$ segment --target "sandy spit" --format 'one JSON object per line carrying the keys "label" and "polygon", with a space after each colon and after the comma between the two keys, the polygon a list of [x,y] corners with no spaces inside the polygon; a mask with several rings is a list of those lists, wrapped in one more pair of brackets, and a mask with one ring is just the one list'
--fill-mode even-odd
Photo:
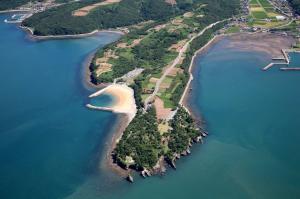
{"label": "sandy spit", "polygon": [[102,110],[111,111],[120,115],[115,127],[112,130],[111,140],[106,143],[107,147],[107,152],[104,158],[105,158],[100,165],[103,169],[108,168],[116,173],[121,176],[125,177],[129,174],[130,170],[124,170],[114,163],[112,157],[112,153],[121,137],[122,137],[123,133],[136,114],[137,110],[134,98],[134,92],[131,88],[124,84],[112,84],[100,90],[89,96],[91,98],[99,96],[103,94],[107,94],[113,96],[115,102],[111,106],[107,107],[95,107],[87,105],[90,108],[98,110]]}

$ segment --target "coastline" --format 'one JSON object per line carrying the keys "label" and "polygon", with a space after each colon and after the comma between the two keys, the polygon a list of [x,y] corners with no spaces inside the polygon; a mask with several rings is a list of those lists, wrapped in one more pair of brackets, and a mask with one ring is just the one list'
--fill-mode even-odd
{"label": "coastline", "polygon": [[99,49],[101,47],[99,47],[90,53],[88,55],[84,61],[83,64],[82,75],[83,83],[86,88],[101,89],[102,89],[112,84],[110,83],[104,84],[104,83],[96,85],[91,82],[91,72],[90,68],[89,68],[95,54]]}
{"label": "coastline", "polygon": [[183,106],[194,118],[199,118],[199,116],[195,116],[197,115],[191,111],[190,104],[188,103],[188,99],[190,95],[190,92],[188,92],[192,89],[192,85],[191,84],[194,78],[193,73],[193,71],[195,59],[198,55],[202,53],[206,50],[210,48],[211,46],[219,41],[224,38],[225,35],[216,35],[211,39],[201,48],[196,51],[193,56],[189,66],[189,79],[184,91],[179,102],[179,105]]}
{"label": "coastline", "polygon": [[111,129],[109,134],[109,138],[107,139],[105,151],[100,163],[100,167],[105,170],[107,168],[120,176],[125,178],[129,175],[131,171],[130,169],[126,170],[122,168],[118,165],[114,163],[112,156],[113,150],[115,149],[118,142],[121,138],[125,130],[131,121],[132,121],[136,114],[137,110],[134,97],[134,92],[131,88],[126,85],[122,84],[112,84],[90,95],[89,98],[97,97],[103,94],[108,94],[115,98],[114,102],[111,106],[105,107],[99,107],[88,104],[86,106],[91,109],[103,111],[109,111],[116,114],[118,118],[115,124]]}
{"label": "coastline", "polygon": [[100,159],[99,165],[100,169],[105,170],[109,170],[122,177],[125,178],[131,173],[131,170],[126,170],[122,168],[115,163],[114,162],[112,157],[112,153],[116,146],[118,141],[122,137],[123,133],[128,125],[130,120],[129,119],[128,115],[124,114],[117,114],[116,112],[117,118],[115,124],[109,133],[102,156]]}
{"label": "coastline", "polygon": [[20,25],[19,27],[21,28],[28,33],[30,38],[34,40],[38,40],[40,41],[44,40],[59,39],[76,39],[88,37],[93,36],[99,33],[114,33],[122,35],[123,35],[127,34],[121,31],[116,29],[100,30],[95,30],[91,32],[87,33],[78,34],[70,35],[54,35],[40,36],[34,35],[34,31],[30,28],[25,26]]}
{"label": "coastline", "polygon": [[[109,169],[120,176],[125,177],[130,173],[130,170],[125,170],[123,169],[113,162],[112,152],[116,146],[117,142],[121,137],[126,128],[129,124],[132,118],[132,114],[116,112],[112,111],[118,117],[116,122],[109,134],[110,137],[105,145],[107,149],[104,151],[103,156],[104,160],[101,165],[99,164],[100,167]],[[92,36],[96,35],[100,33],[112,33],[117,34],[121,36],[127,34],[119,30],[95,30],[89,33],[80,34],[72,35],[58,35],[40,36],[36,36],[31,28],[23,26],[19,24],[18,26],[26,32],[27,32],[29,38],[34,41],[39,41],[55,39],[78,39]],[[102,84],[96,85],[92,83],[90,77],[91,73],[89,67],[92,60],[99,47],[91,52],[86,58],[83,62],[82,78],[85,88],[90,89],[90,88],[103,90],[112,84]],[[16,12],[13,10],[11,11],[7,11],[2,13],[11,12]]]}
{"label": "coastline", "polygon": [[31,10],[2,10],[1,12],[0,10],[0,14],[4,13],[8,13],[19,12],[28,12]]}
{"label": "coastline", "polygon": [[[100,30],[97,29],[87,33],[76,34],[62,35],[53,35],[39,36],[34,34],[34,30],[32,28],[25,26],[21,25],[21,23],[17,23],[19,28],[23,29],[24,31],[28,33],[29,38],[30,38],[33,40],[42,40],[61,39],[72,39],[83,38],[96,35],[96,34],[101,33],[114,33],[122,35],[124,35],[127,33],[123,31],[118,29],[110,29],[104,30],[106,29]],[[27,10],[6,10],[4,11],[0,11],[0,14],[8,13],[21,12],[30,12]]]}

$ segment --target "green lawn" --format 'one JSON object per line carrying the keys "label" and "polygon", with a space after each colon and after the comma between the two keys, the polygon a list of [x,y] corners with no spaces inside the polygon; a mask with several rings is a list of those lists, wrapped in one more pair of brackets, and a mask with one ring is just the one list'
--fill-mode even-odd
{"label": "green lawn", "polygon": [[226,32],[227,33],[236,33],[240,31],[240,28],[236,26],[235,26],[228,28]]}

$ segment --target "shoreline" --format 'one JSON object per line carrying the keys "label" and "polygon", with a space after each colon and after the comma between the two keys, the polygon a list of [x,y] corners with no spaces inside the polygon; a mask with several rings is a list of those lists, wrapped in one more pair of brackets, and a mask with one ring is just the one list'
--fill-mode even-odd
{"label": "shoreline", "polygon": [[29,36],[31,39],[40,41],[47,40],[58,39],[56,40],[63,39],[78,39],[93,36],[99,33],[113,33],[121,35],[125,35],[126,33],[116,29],[100,30],[95,30],[91,32],[87,33],[78,34],[68,35],[52,35],[42,36],[34,35],[34,31],[30,28],[25,26],[19,25],[19,27],[29,34]]}
{"label": "shoreline", "polygon": [[[113,162],[112,153],[116,145],[118,140],[122,137],[123,133],[129,124],[132,119],[132,115],[127,113],[116,112],[112,110],[108,110],[117,115],[117,120],[115,124],[109,133],[109,137],[105,148],[107,149],[103,153],[102,157],[100,157],[102,163],[97,166],[102,168],[100,169],[109,169],[120,176],[125,178],[130,174],[131,170],[125,170]],[[55,39],[78,39],[87,37],[94,36],[100,33],[112,33],[117,34],[121,36],[127,34],[119,30],[95,30],[91,32],[82,34],[70,35],[60,35],[38,36],[34,35],[33,31],[31,28],[20,25],[17,26],[27,32],[28,36],[31,40],[37,41],[41,41]],[[91,72],[89,68],[91,62],[95,54],[99,49],[99,47],[87,55],[86,59],[83,62],[83,69],[81,73],[82,74],[83,84],[86,89],[100,89],[100,91],[113,84],[110,83],[106,84],[102,84],[96,85],[92,83],[90,78]]]}
{"label": "shoreline", "polygon": [[[234,34],[226,34],[216,35],[212,38],[201,48],[196,51],[193,56],[189,68],[189,80],[182,95],[180,100],[179,105],[182,105],[195,120],[197,122],[203,122],[200,111],[196,111],[192,109],[192,104],[190,101],[191,96],[191,92],[189,92],[192,87],[193,75],[193,70],[195,66],[195,59],[204,52],[210,48],[215,44],[220,41],[224,39],[231,39],[236,38],[240,43],[245,41],[239,38],[245,37],[249,37],[249,41],[253,37],[264,35],[268,37],[275,38],[280,36],[268,33],[267,34],[263,33],[236,33]],[[103,156],[101,159],[102,161],[101,166],[109,169],[120,176],[124,178],[129,175],[132,171],[131,169],[126,170],[120,167],[114,163],[112,156],[112,152],[116,146],[117,142],[122,136],[124,131],[129,124],[131,120],[129,115],[125,113],[118,113],[112,109],[108,110],[116,113],[119,117],[111,131],[107,145]],[[259,45],[255,47],[251,46],[246,49],[240,49],[242,50],[246,50],[266,52],[266,49],[262,48],[261,49]],[[96,93],[101,94],[108,86],[100,85],[105,88],[97,92]],[[93,54],[92,53],[86,61],[90,63]],[[92,84],[94,88],[94,85],[90,82],[90,78],[88,78],[88,84]],[[233,46],[234,48],[238,48],[240,46]],[[272,51],[268,54],[273,54],[274,52]],[[89,69],[87,64],[86,69],[90,70]],[[204,128],[202,124],[200,128]],[[267,44],[269,42],[262,42]],[[94,97],[92,95],[89,97]],[[287,39],[290,41],[290,38]],[[97,96],[97,94],[93,95]],[[279,37],[282,38],[282,36]]]}
{"label": "shoreline", "polygon": [[106,141],[105,144],[105,148],[100,159],[99,165],[100,169],[105,170],[109,170],[121,177],[125,178],[131,173],[130,169],[126,170],[120,167],[118,164],[114,163],[114,161],[112,157],[112,153],[116,146],[118,141],[122,137],[123,133],[129,124],[129,118],[127,114],[119,113],[114,113],[117,115],[117,119],[114,126],[113,127],[110,131]]}
{"label": "shoreline", "polygon": [[7,13],[20,12],[30,12],[30,10],[15,10],[11,9],[13,10],[6,10],[0,11],[0,14],[4,13],[2,14]]}
{"label": "shoreline", "polygon": [[189,102],[188,104],[188,99],[190,95],[190,89],[192,89],[192,84],[191,84],[194,79],[193,73],[193,69],[195,64],[195,58],[200,54],[204,52],[202,51],[208,50],[211,46],[219,41],[224,38],[225,35],[216,35],[211,39],[202,47],[195,52],[190,63],[188,73],[189,71],[189,79],[184,91],[179,102],[179,105],[183,106],[189,113],[192,116],[196,118],[198,118],[195,113],[192,112],[194,111],[190,111],[191,108]]}
{"label": "shoreline", "polygon": [[107,138],[105,150],[102,157],[100,158],[102,162],[99,163],[100,167],[105,170],[107,168],[120,176],[125,178],[131,173],[131,169],[126,170],[122,168],[117,164],[114,161],[112,157],[114,148],[115,149],[118,142],[121,138],[125,130],[130,123],[136,115],[137,110],[134,97],[134,93],[133,89],[124,84],[112,84],[90,95],[89,98],[93,98],[105,94],[111,95],[116,100],[112,105],[103,107],[95,106],[88,104],[86,106],[91,109],[103,111],[109,111],[117,115],[118,118],[115,124],[111,129],[109,134],[109,138]]}
{"label": "shoreline", "polygon": [[112,84],[110,83],[104,84],[104,83],[96,85],[91,82],[91,74],[90,65],[93,60],[93,58],[99,49],[101,47],[99,47],[93,51],[89,53],[83,62],[82,77],[84,86],[89,89],[89,88],[96,89],[102,89],[110,85]]}
{"label": "shoreline", "polygon": [[[34,30],[32,28],[25,26],[21,25],[21,23],[16,23],[18,27],[28,33],[28,37],[33,40],[37,40],[37,41],[57,39],[57,40],[62,39],[75,39],[88,37],[93,36],[99,33],[113,33],[121,35],[125,35],[127,33],[123,31],[118,29],[107,29],[99,30],[97,29],[87,33],[74,34],[62,35],[51,35],[39,36],[34,34]],[[17,10],[9,10],[5,11],[0,11],[0,14],[8,13],[21,12],[29,12],[31,11],[23,10],[25,11]]]}

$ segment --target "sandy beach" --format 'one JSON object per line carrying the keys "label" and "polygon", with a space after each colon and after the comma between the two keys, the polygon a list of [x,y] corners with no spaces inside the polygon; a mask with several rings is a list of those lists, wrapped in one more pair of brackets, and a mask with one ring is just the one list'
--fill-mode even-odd
{"label": "sandy beach", "polygon": [[20,28],[21,28],[27,32],[28,32],[30,38],[34,40],[43,40],[60,39],[72,39],[83,38],[93,36],[99,33],[114,33],[122,35],[126,34],[125,33],[119,30],[112,29],[110,30],[95,30],[91,32],[87,33],[80,34],[68,35],[54,35],[40,36],[34,35],[34,33],[33,29],[28,27],[22,26],[20,24]]}
{"label": "sandy beach", "polygon": [[108,107],[98,107],[88,106],[91,108],[106,110],[111,111],[115,113],[122,113],[127,114],[130,121],[134,118],[137,111],[137,110],[134,97],[134,92],[131,88],[124,84],[112,84],[100,90],[89,96],[91,98],[99,96],[103,94],[107,94],[112,96],[114,99],[114,104]]}
{"label": "sandy beach", "polygon": [[126,128],[135,116],[137,110],[134,98],[134,92],[131,88],[124,84],[112,84],[100,90],[89,96],[91,98],[106,94],[110,95],[114,98],[114,102],[111,106],[107,107],[95,107],[88,104],[87,107],[98,110],[102,110],[111,111],[119,114],[119,118],[117,122],[115,127],[112,128],[112,132],[110,138],[106,144],[107,152],[103,158],[106,158],[100,166],[104,169],[108,168],[118,174],[122,176],[127,176],[130,171],[122,169],[118,165],[114,164],[112,157],[112,152],[116,146]]}

